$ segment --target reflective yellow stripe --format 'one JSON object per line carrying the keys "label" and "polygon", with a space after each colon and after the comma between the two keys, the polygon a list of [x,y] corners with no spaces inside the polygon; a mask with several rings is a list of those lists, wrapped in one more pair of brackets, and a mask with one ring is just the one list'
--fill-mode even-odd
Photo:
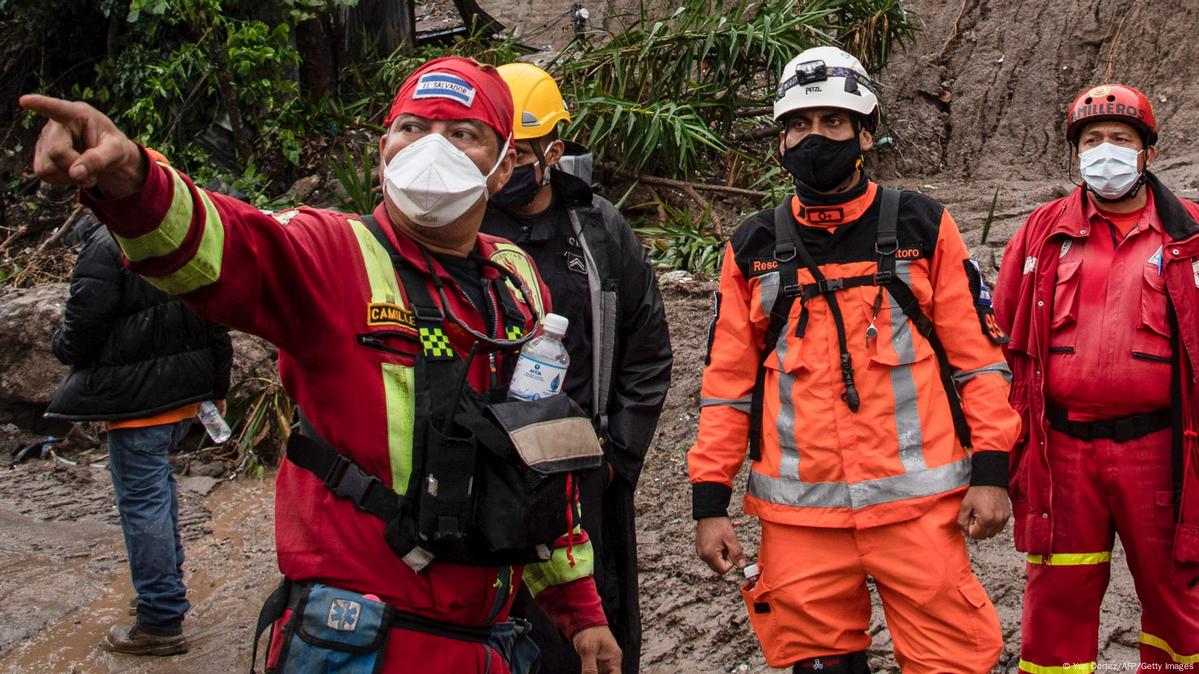
{"label": "reflective yellow stripe", "polygon": [[[388,449],[393,491],[405,495],[411,478],[412,466],[415,403],[414,398],[414,369],[397,363],[382,363],[381,370],[387,415]],[[357,240],[370,288],[372,303],[385,303],[404,308],[403,296],[389,255],[362,222],[355,220],[348,221]]]}
{"label": "reflective yellow stripe", "polygon": [[194,256],[178,270],[167,275],[155,277],[149,276],[143,277],[150,283],[165,292],[176,295],[185,294],[216,282],[220,276],[224,243],[224,226],[214,205],[204,190],[196,190],[206,215],[202,223],[203,231],[199,247]]}
{"label": "reflective yellow stripe", "polygon": [[387,414],[388,446],[393,490],[400,494],[406,494],[412,471],[412,464],[415,404],[414,397],[414,373],[413,368],[393,363],[382,363],[382,372]]}
{"label": "reflective yellow stripe", "polygon": [[[527,565],[524,569],[523,579],[533,597],[549,587],[560,585],[592,575],[594,566],[594,552],[591,541],[572,546],[570,556],[574,558],[573,568],[569,560],[566,547],[555,548],[549,560],[535,564]],[[577,525],[574,530],[577,535],[582,529]]]}
{"label": "reflective yellow stripe", "polygon": [[1111,562],[1111,551],[1094,553],[1070,553],[1066,554],[1056,553],[1047,556],[1038,554],[1030,554],[1027,559],[1030,564],[1057,566],[1069,566],[1094,565]]}
{"label": "reflective yellow stripe", "polygon": [[1093,662],[1085,663],[1081,663],[1059,666],[1040,666],[1022,659],[1019,661],[1019,671],[1031,674],[1087,674],[1096,670],[1097,663]]}
{"label": "reflective yellow stripe", "polygon": [[350,225],[357,239],[371,289],[371,301],[375,303],[386,303],[405,307],[393,266],[388,253],[379,243],[362,222],[350,219]]}
{"label": "reflective yellow stripe", "polygon": [[135,262],[172,253],[181,246],[189,230],[193,216],[193,204],[190,191],[178,173],[167,167],[173,179],[173,189],[172,202],[163,220],[157,228],[139,237],[128,238],[113,234],[114,238],[128,259]]}
{"label": "reflective yellow stripe", "polygon": [[1140,643],[1148,645],[1157,648],[1169,654],[1173,661],[1177,663],[1187,665],[1199,663],[1199,653],[1187,655],[1183,655],[1178,653],[1164,640],[1159,637],[1143,632],[1140,633]]}
{"label": "reflective yellow stripe", "polygon": [[530,299],[539,316],[544,316],[544,303],[540,293],[540,286],[537,275],[527,254],[515,244],[503,243],[496,243],[496,249],[490,259],[494,262],[503,265],[523,280],[527,288],[534,295]]}

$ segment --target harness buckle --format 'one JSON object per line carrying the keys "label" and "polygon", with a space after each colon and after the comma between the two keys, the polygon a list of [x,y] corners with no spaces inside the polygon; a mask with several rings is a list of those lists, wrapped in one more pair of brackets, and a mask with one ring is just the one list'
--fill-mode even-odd
{"label": "harness buckle", "polygon": [[[883,240],[877,240],[875,246],[875,253],[881,256],[891,256],[898,252],[898,239],[896,237]],[[884,246],[889,246],[889,250],[884,249]]]}
{"label": "harness buckle", "polygon": [[886,285],[895,280],[896,276],[895,272],[890,270],[876,272],[874,279],[875,285],[881,286]]}
{"label": "harness buckle", "polygon": [[415,305],[411,308],[417,321],[433,323],[440,323],[444,321],[444,316],[442,312],[438,307],[434,306]]}
{"label": "harness buckle", "polygon": [[782,290],[785,297],[794,297],[802,295],[804,286],[799,283],[792,283],[783,285]]}
{"label": "harness buckle", "polygon": [[817,288],[819,293],[824,294],[839,291],[845,287],[845,279],[841,278],[836,278],[832,279],[822,279],[817,281]]}
{"label": "harness buckle", "polygon": [[358,510],[366,511],[365,504],[368,495],[376,483],[382,482],[376,477],[368,475],[354,462],[339,453],[325,478],[324,485],[338,498],[350,500]]}

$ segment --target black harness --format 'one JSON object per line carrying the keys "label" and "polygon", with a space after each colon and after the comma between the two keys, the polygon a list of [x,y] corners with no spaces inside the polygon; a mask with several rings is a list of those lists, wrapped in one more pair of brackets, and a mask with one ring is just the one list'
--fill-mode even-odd
{"label": "black harness", "polygon": [[[875,316],[880,308],[884,290],[892,297],[915,328],[930,344],[937,358],[941,381],[946,393],[956,433],[962,446],[969,450],[972,446],[971,433],[953,377],[955,371],[932,322],[923,311],[913,291],[895,272],[900,191],[880,186],[880,210],[875,247],[878,260],[876,274],[830,279],[825,278],[800,238],[788,200],[774,210],[775,247],[774,258],[779,264],[780,288],[771,312],[751,400],[750,427],[750,458],[755,461],[761,459],[762,421],[766,360],[775,349],[781,333],[787,323],[794,300],[800,298],[802,309],[796,324],[795,336],[803,338],[808,320],[807,302],[821,296],[827,302],[837,330],[842,380],[845,388],[842,398],[852,412],[858,412],[860,404],[844,321],[836,296],[840,290],[874,285],[880,289],[874,304]],[[801,262],[815,281],[810,284],[799,284],[798,271]],[[867,336],[875,329],[872,322]]]}
{"label": "black harness", "polygon": [[[577,508],[577,490],[572,481],[573,468],[546,475],[531,470],[523,464],[498,415],[505,404],[506,386],[496,386],[479,395],[467,383],[468,369],[480,345],[477,341],[464,359],[456,354],[445,331],[446,315],[427,289],[425,275],[401,257],[372,218],[363,218],[373,235],[388,252],[412,310],[421,347],[414,360],[415,404],[411,478],[402,496],[326,442],[301,416],[301,427],[288,439],[287,460],[319,477],[334,496],[351,501],[357,509],[388,522],[384,535],[389,546],[417,572],[434,559],[473,566],[502,566],[526,564],[548,559],[553,542],[570,529],[571,515]],[[492,333],[499,335],[501,328],[509,341],[524,336],[526,319],[511,293],[497,287],[495,295],[501,299]],[[521,405],[520,415],[540,415],[549,420],[584,415],[573,401],[563,394]],[[517,288],[520,280],[500,266],[501,274]],[[443,296],[441,279],[434,277],[434,284]],[[359,342],[373,347],[360,335]]]}

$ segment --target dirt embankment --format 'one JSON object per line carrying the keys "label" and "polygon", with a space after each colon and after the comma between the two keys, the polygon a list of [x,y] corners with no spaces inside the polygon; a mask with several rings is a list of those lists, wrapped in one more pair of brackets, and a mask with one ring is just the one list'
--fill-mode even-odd
{"label": "dirt embankment", "polygon": [[1193,63],[1199,60],[1199,45],[1192,33],[1199,19],[1199,1],[1129,2],[1114,0],[1077,0],[1073,2],[966,0],[959,2],[914,0],[905,4],[922,30],[914,44],[893,62],[884,78],[888,125],[899,143],[894,169],[912,176],[944,172],[965,179],[1024,179],[1064,175],[1066,150],[1062,136],[1067,105],[1088,86],[1115,81],[1134,85],[1149,94],[1162,130],[1159,168],[1178,172],[1177,188],[1199,189],[1199,166],[1194,165],[1199,139],[1192,131],[1199,122]]}

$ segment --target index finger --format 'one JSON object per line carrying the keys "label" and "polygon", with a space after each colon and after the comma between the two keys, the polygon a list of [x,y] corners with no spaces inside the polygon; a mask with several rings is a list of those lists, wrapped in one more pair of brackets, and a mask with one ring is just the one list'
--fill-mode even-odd
{"label": "index finger", "polygon": [[19,103],[23,108],[30,110],[62,124],[66,124],[73,121],[78,117],[80,112],[79,103],[57,98],[36,94],[29,94],[20,97]]}

